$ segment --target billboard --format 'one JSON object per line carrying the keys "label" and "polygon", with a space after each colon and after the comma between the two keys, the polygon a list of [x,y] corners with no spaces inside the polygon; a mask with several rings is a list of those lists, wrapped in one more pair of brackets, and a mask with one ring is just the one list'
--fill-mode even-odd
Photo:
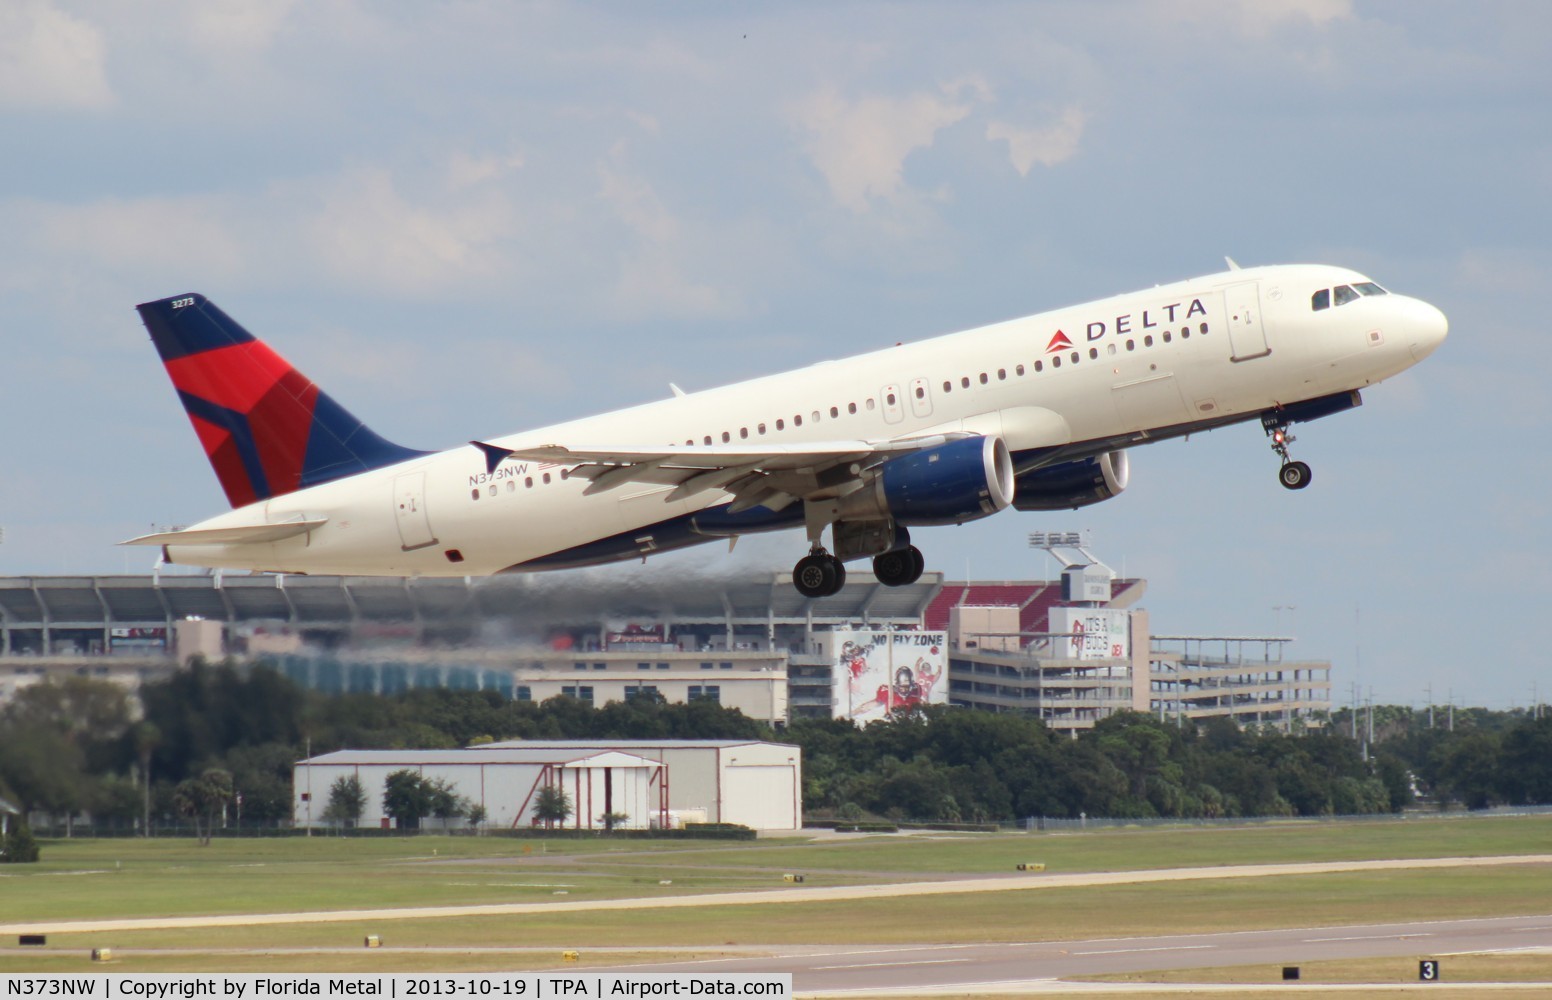
{"label": "billboard", "polygon": [[1129,612],[1124,609],[1069,607],[1052,607],[1049,616],[1051,654],[1054,658],[1082,660],[1109,659],[1127,659],[1131,656],[1129,621]]}
{"label": "billboard", "polygon": [[850,719],[860,724],[887,717],[890,712],[925,704],[947,704],[947,635],[943,632],[893,631],[866,629],[837,629],[826,634],[827,649],[832,667],[832,710],[834,717]]}

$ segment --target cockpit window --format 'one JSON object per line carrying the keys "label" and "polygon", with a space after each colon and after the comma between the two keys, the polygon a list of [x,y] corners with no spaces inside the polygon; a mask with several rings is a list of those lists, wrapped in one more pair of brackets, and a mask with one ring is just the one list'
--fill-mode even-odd
{"label": "cockpit window", "polygon": [[1373,282],[1363,282],[1357,283],[1353,286],[1359,293],[1365,296],[1384,295],[1389,293],[1385,289]]}
{"label": "cockpit window", "polygon": [[1334,290],[1334,305],[1340,306],[1356,300],[1360,297],[1359,293],[1351,286],[1347,285],[1339,285]]}
{"label": "cockpit window", "polygon": [[1330,289],[1322,289],[1315,292],[1312,297],[1312,310],[1317,311],[1323,310],[1329,308],[1330,304]]}

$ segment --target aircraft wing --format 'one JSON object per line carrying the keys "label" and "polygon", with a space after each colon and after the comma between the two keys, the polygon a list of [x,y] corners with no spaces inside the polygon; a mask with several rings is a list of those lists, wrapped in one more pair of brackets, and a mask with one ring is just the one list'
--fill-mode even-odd
{"label": "aircraft wing", "polygon": [[734,495],[733,513],[761,505],[778,511],[796,500],[830,498],[847,494],[860,483],[863,471],[895,455],[936,447],[959,435],[936,435],[887,441],[848,440],[753,447],[734,445],[676,448],[606,447],[573,447],[555,444],[509,449],[479,442],[470,442],[484,451],[490,469],[509,458],[573,466],[569,475],[590,480],[584,495],[593,495],[633,483],[675,487],[663,497],[667,503],[713,489]]}
{"label": "aircraft wing", "polygon": [[245,544],[275,542],[310,531],[327,523],[327,518],[320,517],[275,523],[206,529],[188,529],[150,534],[123,541],[120,545],[212,545]]}

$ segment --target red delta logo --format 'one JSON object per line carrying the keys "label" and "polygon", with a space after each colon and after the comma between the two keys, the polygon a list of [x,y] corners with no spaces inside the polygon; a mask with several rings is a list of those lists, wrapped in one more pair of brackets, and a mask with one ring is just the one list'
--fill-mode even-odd
{"label": "red delta logo", "polygon": [[1051,339],[1046,349],[1046,353],[1053,353],[1072,348],[1073,344],[1064,332],[1059,329]]}

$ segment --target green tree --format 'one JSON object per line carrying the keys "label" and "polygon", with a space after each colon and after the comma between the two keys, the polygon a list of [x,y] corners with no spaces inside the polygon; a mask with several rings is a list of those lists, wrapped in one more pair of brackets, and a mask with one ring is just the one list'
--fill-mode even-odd
{"label": "green tree", "polygon": [[417,772],[406,768],[389,774],[385,780],[384,811],[395,820],[399,830],[418,830],[422,819],[432,813],[434,802],[434,793],[428,782]]}
{"label": "green tree", "polygon": [[557,823],[563,824],[572,814],[573,808],[570,796],[559,787],[547,785],[539,789],[534,801],[533,814],[535,820],[543,823],[548,827],[552,827]]}
{"label": "green tree", "polygon": [[210,844],[216,817],[232,799],[233,789],[230,772],[217,768],[212,768],[204,771],[199,777],[187,779],[177,785],[173,794],[174,803],[179,813],[193,818],[197,834],[202,845]]}
{"label": "green tree", "polygon": [[0,863],[11,863],[16,864],[37,862],[40,857],[40,851],[30,829],[25,822],[18,819],[0,844]]}
{"label": "green tree", "polygon": [[356,827],[366,806],[367,794],[357,775],[340,776],[331,784],[327,806],[322,817],[325,821],[348,828]]}

